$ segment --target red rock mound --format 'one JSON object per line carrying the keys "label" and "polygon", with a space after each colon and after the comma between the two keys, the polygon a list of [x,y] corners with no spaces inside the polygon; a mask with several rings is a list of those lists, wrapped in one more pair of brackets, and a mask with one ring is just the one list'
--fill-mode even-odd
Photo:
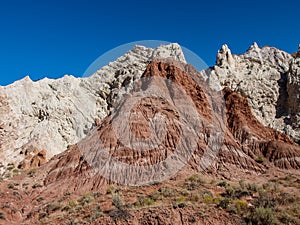
{"label": "red rock mound", "polygon": [[[161,182],[175,176],[178,171],[204,171],[208,169],[217,173],[225,171],[231,174],[240,174],[246,171],[258,173],[271,166],[276,166],[283,169],[300,169],[300,148],[285,135],[260,124],[252,114],[246,99],[227,88],[220,93],[215,93],[208,88],[205,82],[195,70],[190,66],[167,60],[151,62],[145,72],[142,79],[131,96],[126,96],[114,113],[102,121],[85,139],[54,158],[36,171],[35,175],[15,178],[21,186],[27,183],[34,183],[40,185],[40,189],[29,188],[19,192],[20,198],[12,193],[2,196],[1,203],[14,202],[14,207],[18,217],[12,212],[6,212],[8,220],[15,221],[22,221],[31,212],[34,216],[34,211],[38,210],[39,202],[35,200],[38,196],[44,197],[48,202],[59,197],[68,192],[83,193],[90,191],[105,191],[109,182],[137,185]],[[2,185],[1,190],[7,188]],[[38,218],[29,218],[33,221]]]}

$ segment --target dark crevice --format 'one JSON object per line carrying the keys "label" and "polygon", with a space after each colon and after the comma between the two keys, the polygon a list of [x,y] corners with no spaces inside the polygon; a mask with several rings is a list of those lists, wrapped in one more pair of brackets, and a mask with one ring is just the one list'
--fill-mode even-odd
{"label": "dark crevice", "polygon": [[282,72],[281,77],[277,82],[279,87],[279,95],[276,104],[276,114],[275,118],[279,118],[283,116],[287,116],[288,114],[288,107],[286,106],[287,104],[288,99],[287,84],[287,73],[283,73]]}

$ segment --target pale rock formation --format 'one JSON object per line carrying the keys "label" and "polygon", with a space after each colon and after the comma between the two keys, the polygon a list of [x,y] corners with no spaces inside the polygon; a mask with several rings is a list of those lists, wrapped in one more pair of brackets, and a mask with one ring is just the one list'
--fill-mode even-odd
{"label": "pale rock formation", "polygon": [[55,80],[47,79],[47,78],[34,82],[28,76],[10,85],[0,88],[0,162],[4,167],[11,162],[17,165],[26,158],[25,153],[32,154],[38,150],[46,150],[46,155],[47,159],[65,150],[68,145],[76,143],[84,137],[96,123],[108,115],[115,102],[130,90],[131,83],[140,77],[148,64],[153,58],[162,57],[170,57],[185,62],[181,47],[177,44],[171,44],[152,49],[141,46],[137,46],[115,61],[110,63],[99,70],[93,76],[86,78],[77,78],[67,75],[62,78]]}
{"label": "pale rock formation", "polygon": [[216,65],[204,71],[208,76],[208,84],[215,89],[221,89],[226,86],[246,97],[249,102],[253,113],[261,123],[265,125],[286,133],[296,141],[300,141],[299,136],[300,132],[298,128],[299,114],[299,92],[299,58],[293,59],[292,55],[273,47],[260,47],[254,42],[244,54],[238,55],[233,55],[227,45],[222,46],[217,55]]}
{"label": "pale rock formation", "polygon": [[288,71],[287,82],[287,87],[288,99],[287,106],[289,111],[290,117],[289,124],[287,128],[288,135],[295,137],[299,144],[300,140],[300,45],[299,47],[296,58],[292,60],[289,72]]}

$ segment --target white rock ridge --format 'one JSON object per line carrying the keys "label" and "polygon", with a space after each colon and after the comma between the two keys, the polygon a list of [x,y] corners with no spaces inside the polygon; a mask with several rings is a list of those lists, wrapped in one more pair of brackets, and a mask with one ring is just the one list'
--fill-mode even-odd
{"label": "white rock ridge", "polygon": [[134,80],[139,79],[149,62],[155,58],[160,57],[172,57],[185,63],[184,55],[179,44],[170,44],[153,49],[140,46],[136,46],[135,48],[108,65],[103,67],[90,77],[86,78],[76,78],[72,76],[65,76],[59,79],[53,80],[47,78],[34,82],[28,77],[25,78],[5,87],[0,87],[0,165],[5,166],[13,162],[16,166],[26,158],[30,157],[36,154],[36,149],[41,150],[46,150],[48,159],[66,149],[68,145],[76,143],[84,137],[93,126],[107,115],[114,104],[124,94],[130,90],[131,84]]}
{"label": "white rock ridge", "polygon": [[[290,136],[298,143],[300,139],[299,120],[300,111],[299,108],[300,104],[299,97],[299,83],[300,71],[299,66],[300,61],[299,57],[294,59],[292,55],[273,47],[264,47],[260,48],[255,42],[243,55],[233,55],[227,45],[222,46],[217,55],[216,65],[204,72],[208,75],[208,82],[214,89],[220,89],[227,86],[241,94],[247,98],[252,109],[253,114],[265,125],[286,133]],[[216,85],[216,81],[219,81],[219,85]]]}
{"label": "white rock ridge", "polygon": [[[52,80],[47,78],[34,82],[27,77],[10,85],[0,88],[0,176],[10,162],[17,166],[20,165],[24,168],[30,167],[32,157],[40,151],[45,149],[47,159],[65,150],[68,145],[77,143],[89,132],[91,128],[109,114],[119,100],[130,91],[135,81],[139,80],[149,62],[156,58],[165,58],[170,57],[182,62],[186,62],[181,47],[177,44],[170,44],[154,49],[138,46],[119,58],[100,69],[93,76],[86,78],[77,78],[67,75],[60,79]],[[227,45],[223,45],[217,55],[216,65],[202,72],[203,76],[207,78],[208,84],[219,90],[226,86],[238,92],[247,98],[254,114],[263,124],[284,132],[299,143],[300,133],[300,51],[293,55],[272,47],[259,47],[255,42],[243,55],[233,55]],[[26,158],[28,164],[22,164]]]}

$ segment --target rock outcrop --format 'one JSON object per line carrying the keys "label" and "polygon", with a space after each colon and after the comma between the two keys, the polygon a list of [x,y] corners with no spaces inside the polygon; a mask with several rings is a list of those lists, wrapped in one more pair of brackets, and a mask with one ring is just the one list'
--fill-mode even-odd
{"label": "rock outcrop", "polygon": [[41,149],[45,150],[47,160],[66,149],[68,145],[74,144],[86,136],[90,129],[105,117],[113,107],[114,104],[125,94],[129,91],[134,81],[140,78],[147,65],[153,58],[162,57],[170,57],[185,62],[184,56],[180,47],[178,44],[171,44],[152,49],[141,46],[137,46],[133,49],[113,62],[97,71],[93,76],[86,78],[77,78],[67,75],[62,78],[55,80],[47,79],[47,78],[37,81],[32,81],[28,76],[10,85],[4,87],[0,87],[0,164],[5,165],[0,172],[2,174],[7,164],[14,163],[16,167],[29,163],[22,162],[26,157],[25,152],[32,152],[36,149]]}
{"label": "rock outcrop", "polygon": [[[89,131],[114,109],[115,105],[127,95],[140,78],[149,62],[156,58],[163,58],[170,57],[181,62],[186,62],[180,46],[176,44],[172,44],[152,49],[138,46],[113,62],[97,71],[93,76],[86,78],[75,78],[69,75],[57,80],[45,79],[38,81],[31,81],[29,77],[23,79],[5,87],[0,87],[0,162],[3,166],[0,173],[4,172],[7,164],[13,163],[17,166],[28,165],[28,158],[24,153],[38,150],[45,150],[46,161],[56,154],[60,153],[70,145],[76,143],[86,136]],[[222,46],[217,55],[216,65],[202,72],[203,77],[207,77],[207,82],[217,90],[227,87],[237,92],[247,99],[251,108],[251,111],[262,124],[283,132],[299,143],[300,138],[299,117],[299,62],[299,51],[292,55],[272,47],[259,47],[255,42],[243,55],[233,55],[227,45]],[[27,157],[27,163],[22,161]]]}
{"label": "rock outcrop", "polygon": [[[208,69],[205,73],[208,77],[208,83],[212,83],[215,89],[220,89],[224,87],[228,87],[246,97],[251,107],[253,113],[260,122],[266,125],[285,133],[291,137],[297,142],[299,142],[300,131],[298,126],[299,122],[298,115],[300,102],[298,97],[299,95],[299,57],[294,59],[292,55],[278,49],[271,47],[264,47],[260,48],[255,42],[244,54],[238,55],[233,55],[227,45],[222,46],[217,55],[216,65]],[[215,84],[219,81],[219,85]]]}
{"label": "rock outcrop", "polygon": [[[18,193],[9,189],[13,187],[7,183],[0,184],[1,192],[0,204],[6,204],[11,201],[10,207],[2,209],[7,217],[6,221],[18,223],[22,222],[35,223],[43,211],[47,211],[51,204],[45,205],[36,199],[46,199],[49,204],[55,199],[63,199],[68,192],[78,195],[91,192],[105,193],[109,184],[114,183],[137,185],[146,184],[154,185],[176,178],[178,171],[182,174],[189,174],[193,171],[206,173],[206,169],[215,174],[227,174],[232,179],[237,179],[242,173],[259,174],[269,168],[294,169],[300,169],[300,147],[284,134],[261,124],[252,114],[246,98],[228,88],[220,92],[210,91],[200,74],[195,71],[191,66],[169,59],[151,62],[147,67],[141,78],[141,83],[137,82],[136,86],[123,98],[110,115],[106,117],[82,140],[78,143],[69,147],[66,151],[55,156],[47,163],[34,172],[30,172],[14,179],[20,188]],[[135,89],[149,91],[149,95],[137,98],[141,93]],[[152,221],[151,216],[144,214],[144,221]],[[125,118],[129,118],[124,129],[123,122]],[[141,219],[137,211],[134,218]],[[129,117],[124,116],[122,112],[127,112]],[[152,85],[156,85],[157,89],[151,89]],[[218,95],[224,97],[224,99],[217,99]],[[174,161],[168,164],[168,158]],[[39,162],[33,157],[33,162]],[[232,222],[227,224],[236,223],[236,219]],[[136,138],[140,144],[136,145]],[[205,158],[208,154],[212,158]],[[129,138],[126,144],[127,133]],[[173,212],[174,217],[178,212]],[[160,91],[164,92],[163,96]]]}
{"label": "rock outcrop", "polygon": [[[47,165],[47,176],[44,180],[45,185],[54,188],[60,187],[61,191],[96,190],[105,189],[105,184],[111,181],[126,184],[146,184],[160,182],[161,174],[165,175],[164,180],[188,165],[196,171],[201,171],[201,162],[206,152],[211,150],[206,148],[209,142],[217,142],[217,136],[212,136],[213,127],[223,121],[219,114],[213,115],[208,92],[204,93],[205,85],[194,81],[187,73],[189,66],[179,68],[169,62],[153,62],[147,68],[143,77],[148,78],[154,76],[170,79],[182,88],[191,98],[201,119],[201,125],[198,129],[197,144],[194,150],[190,152],[189,146],[180,149],[181,153],[177,157],[181,159],[176,161],[180,166],[172,165],[171,170],[177,170],[170,174],[166,168],[153,166],[160,163],[167,164],[167,158],[172,154],[176,155],[176,148],[181,139],[186,138],[181,131],[185,125],[194,130],[186,120],[180,120],[178,110],[171,105],[159,98],[144,98],[130,111],[134,117],[128,126],[132,128],[131,132],[143,140],[150,136],[149,129],[149,123],[157,114],[165,115],[166,131],[158,148],[153,147],[156,143],[148,143],[146,149],[133,149],[122,143],[123,137],[119,137],[113,121],[118,121],[118,117],[122,117],[119,110],[114,114],[105,118],[99,126],[93,129],[89,135],[77,144],[72,146],[65,152],[53,158]],[[284,134],[263,125],[253,116],[245,98],[227,88],[223,91],[226,110],[226,126],[222,142],[215,157],[208,168],[217,172],[230,171],[231,176],[235,177],[235,172],[246,171],[261,173],[268,167],[273,165],[283,169],[300,169],[300,147]],[[121,168],[121,164],[114,164],[114,160],[130,166]],[[134,140],[131,136],[130,143],[134,147]],[[123,103],[118,107],[126,107]],[[162,171],[151,170],[160,168]],[[151,85],[152,81],[144,85]],[[216,129],[223,129],[222,125]],[[173,98],[176,99],[176,92]],[[213,103],[214,107],[219,106]],[[139,170],[142,167],[145,171]],[[182,163],[186,159],[186,164]]]}

